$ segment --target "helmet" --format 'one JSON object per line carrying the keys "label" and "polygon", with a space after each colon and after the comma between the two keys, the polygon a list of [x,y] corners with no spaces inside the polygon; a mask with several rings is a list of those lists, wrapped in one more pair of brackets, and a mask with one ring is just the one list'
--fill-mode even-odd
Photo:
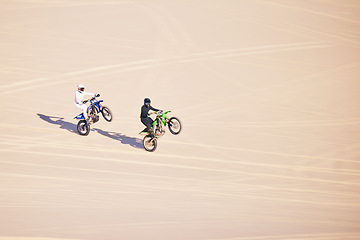
{"label": "helmet", "polygon": [[152,101],[148,98],[145,98],[144,101],[144,105],[149,106],[150,106],[151,102]]}
{"label": "helmet", "polygon": [[78,84],[77,89],[79,90],[77,91],[83,92],[85,88],[86,87],[82,84]]}

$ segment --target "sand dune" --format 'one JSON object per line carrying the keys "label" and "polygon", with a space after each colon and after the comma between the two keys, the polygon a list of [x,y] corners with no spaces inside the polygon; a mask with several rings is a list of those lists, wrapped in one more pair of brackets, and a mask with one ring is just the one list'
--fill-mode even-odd
{"label": "sand dune", "polygon": [[[0,128],[0,240],[15,240],[140,240],[288,240],[292,239],[323,240],[360,239],[360,107],[359,81],[360,51],[360,4],[355,1],[300,1],[266,0],[244,1],[187,0],[81,1],[4,0],[0,4],[0,94],[2,98]],[[150,97],[154,107],[170,111],[182,121],[183,131],[175,137],[168,132],[158,141],[158,149],[151,154],[142,148],[142,136],[137,134],[144,128],[139,119],[140,108],[145,97]],[[88,92],[98,93],[114,114],[114,120],[109,123],[103,119],[91,126],[91,133],[84,138],[77,133],[75,116],[80,112],[72,105],[77,83],[85,84]]]}

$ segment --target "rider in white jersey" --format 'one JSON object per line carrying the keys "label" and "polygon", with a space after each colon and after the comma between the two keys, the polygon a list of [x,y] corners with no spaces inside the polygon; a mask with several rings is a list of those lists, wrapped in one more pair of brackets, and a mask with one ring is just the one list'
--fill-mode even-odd
{"label": "rider in white jersey", "polygon": [[85,95],[90,95],[95,96],[95,94],[83,91],[85,90],[85,86],[81,84],[80,83],[77,87],[77,90],[75,94],[75,99],[74,103],[77,108],[83,110],[84,117],[87,121],[88,119],[88,114],[87,116],[88,106],[83,102],[84,100]]}

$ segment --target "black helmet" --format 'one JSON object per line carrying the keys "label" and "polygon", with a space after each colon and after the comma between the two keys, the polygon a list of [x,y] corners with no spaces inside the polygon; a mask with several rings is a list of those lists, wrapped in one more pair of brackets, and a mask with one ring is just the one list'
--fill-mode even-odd
{"label": "black helmet", "polygon": [[148,109],[150,107],[151,101],[149,98],[145,98],[144,100],[144,104]]}

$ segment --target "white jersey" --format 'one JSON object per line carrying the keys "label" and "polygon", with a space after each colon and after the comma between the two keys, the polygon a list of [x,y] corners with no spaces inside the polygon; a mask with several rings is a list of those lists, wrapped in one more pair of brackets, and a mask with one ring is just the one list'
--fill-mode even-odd
{"label": "white jersey", "polygon": [[86,91],[80,92],[81,91],[76,91],[75,96],[75,104],[81,104],[79,105],[83,104],[83,102],[85,95],[91,95],[95,96],[94,95],[93,93],[85,92]]}

